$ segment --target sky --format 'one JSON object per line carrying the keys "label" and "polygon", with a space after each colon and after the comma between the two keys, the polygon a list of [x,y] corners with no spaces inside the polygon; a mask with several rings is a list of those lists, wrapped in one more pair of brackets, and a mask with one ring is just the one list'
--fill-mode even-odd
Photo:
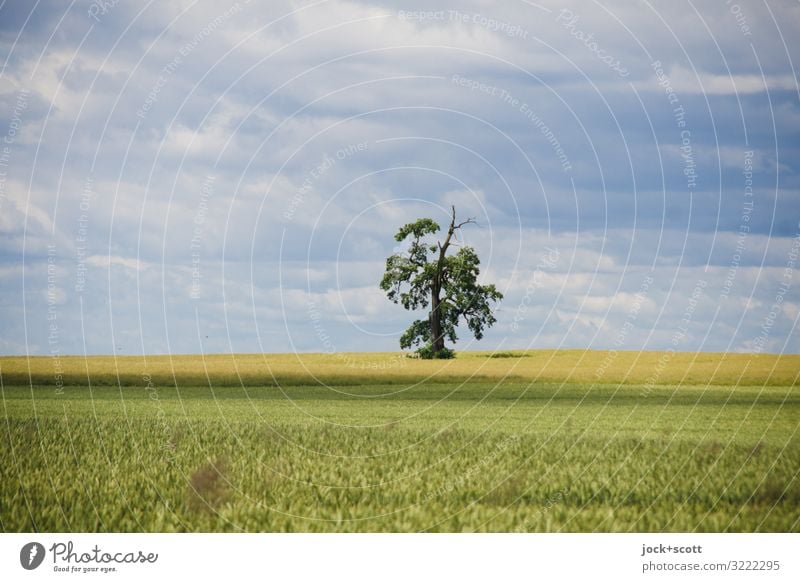
{"label": "sky", "polygon": [[456,349],[557,348],[798,353],[800,349],[800,94],[795,66],[800,65],[800,4],[794,1],[528,2],[197,1],[157,2],[0,0],[0,353],[33,355],[397,351],[404,327],[420,316],[388,301],[378,286],[387,256],[402,250],[392,236],[402,224],[427,216],[446,226],[451,206],[478,223],[464,227],[459,243],[473,246],[481,258],[481,282],[495,284],[506,297],[497,305],[496,324],[479,343],[463,328]]}

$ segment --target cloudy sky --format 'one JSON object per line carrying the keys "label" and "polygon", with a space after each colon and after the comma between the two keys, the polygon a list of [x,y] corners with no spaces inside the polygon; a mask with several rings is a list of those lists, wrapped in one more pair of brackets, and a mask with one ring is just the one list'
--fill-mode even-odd
{"label": "cloudy sky", "polygon": [[800,297],[800,95],[795,67],[800,65],[800,5],[796,2],[609,2],[361,2],[355,1],[173,2],[5,0],[0,6],[0,306],[0,354],[62,354],[397,350],[400,333],[415,316],[388,302],[377,287],[398,226],[425,215],[445,223],[450,205],[478,222],[461,237],[483,258],[482,276],[505,292],[494,327],[479,344],[463,333],[458,349],[545,347],[800,352]]}

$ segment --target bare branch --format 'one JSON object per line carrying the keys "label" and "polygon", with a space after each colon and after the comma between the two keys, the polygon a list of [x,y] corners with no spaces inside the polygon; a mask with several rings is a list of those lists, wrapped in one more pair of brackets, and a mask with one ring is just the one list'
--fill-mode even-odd
{"label": "bare branch", "polygon": [[468,219],[458,224],[453,226],[454,230],[459,229],[464,226],[468,224],[473,224],[478,225],[478,224],[475,218],[468,218]]}

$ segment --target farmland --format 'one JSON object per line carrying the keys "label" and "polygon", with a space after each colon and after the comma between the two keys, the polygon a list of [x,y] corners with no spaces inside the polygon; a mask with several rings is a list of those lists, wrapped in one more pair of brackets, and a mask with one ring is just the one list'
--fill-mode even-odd
{"label": "farmland", "polygon": [[465,352],[448,361],[420,361],[389,354],[245,355],[59,358],[1,358],[3,441],[0,462],[0,524],[5,531],[637,531],[800,531],[800,386],[800,356],[565,351]]}

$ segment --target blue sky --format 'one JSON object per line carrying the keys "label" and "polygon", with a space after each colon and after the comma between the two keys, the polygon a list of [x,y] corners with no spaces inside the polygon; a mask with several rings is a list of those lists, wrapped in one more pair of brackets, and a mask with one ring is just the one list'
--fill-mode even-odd
{"label": "blue sky", "polygon": [[796,2],[443,2],[188,2],[11,2],[0,5],[0,306],[0,354],[100,354],[397,350],[399,335],[415,316],[388,302],[377,287],[398,226],[424,215],[445,223],[450,205],[480,224],[464,230],[462,242],[475,246],[483,260],[483,277],[505,293],[494,327],[479,344],[463,333],[458,349],[546,347],[798,352],[800,212],[800,92],[798,88],[800,5]]}

